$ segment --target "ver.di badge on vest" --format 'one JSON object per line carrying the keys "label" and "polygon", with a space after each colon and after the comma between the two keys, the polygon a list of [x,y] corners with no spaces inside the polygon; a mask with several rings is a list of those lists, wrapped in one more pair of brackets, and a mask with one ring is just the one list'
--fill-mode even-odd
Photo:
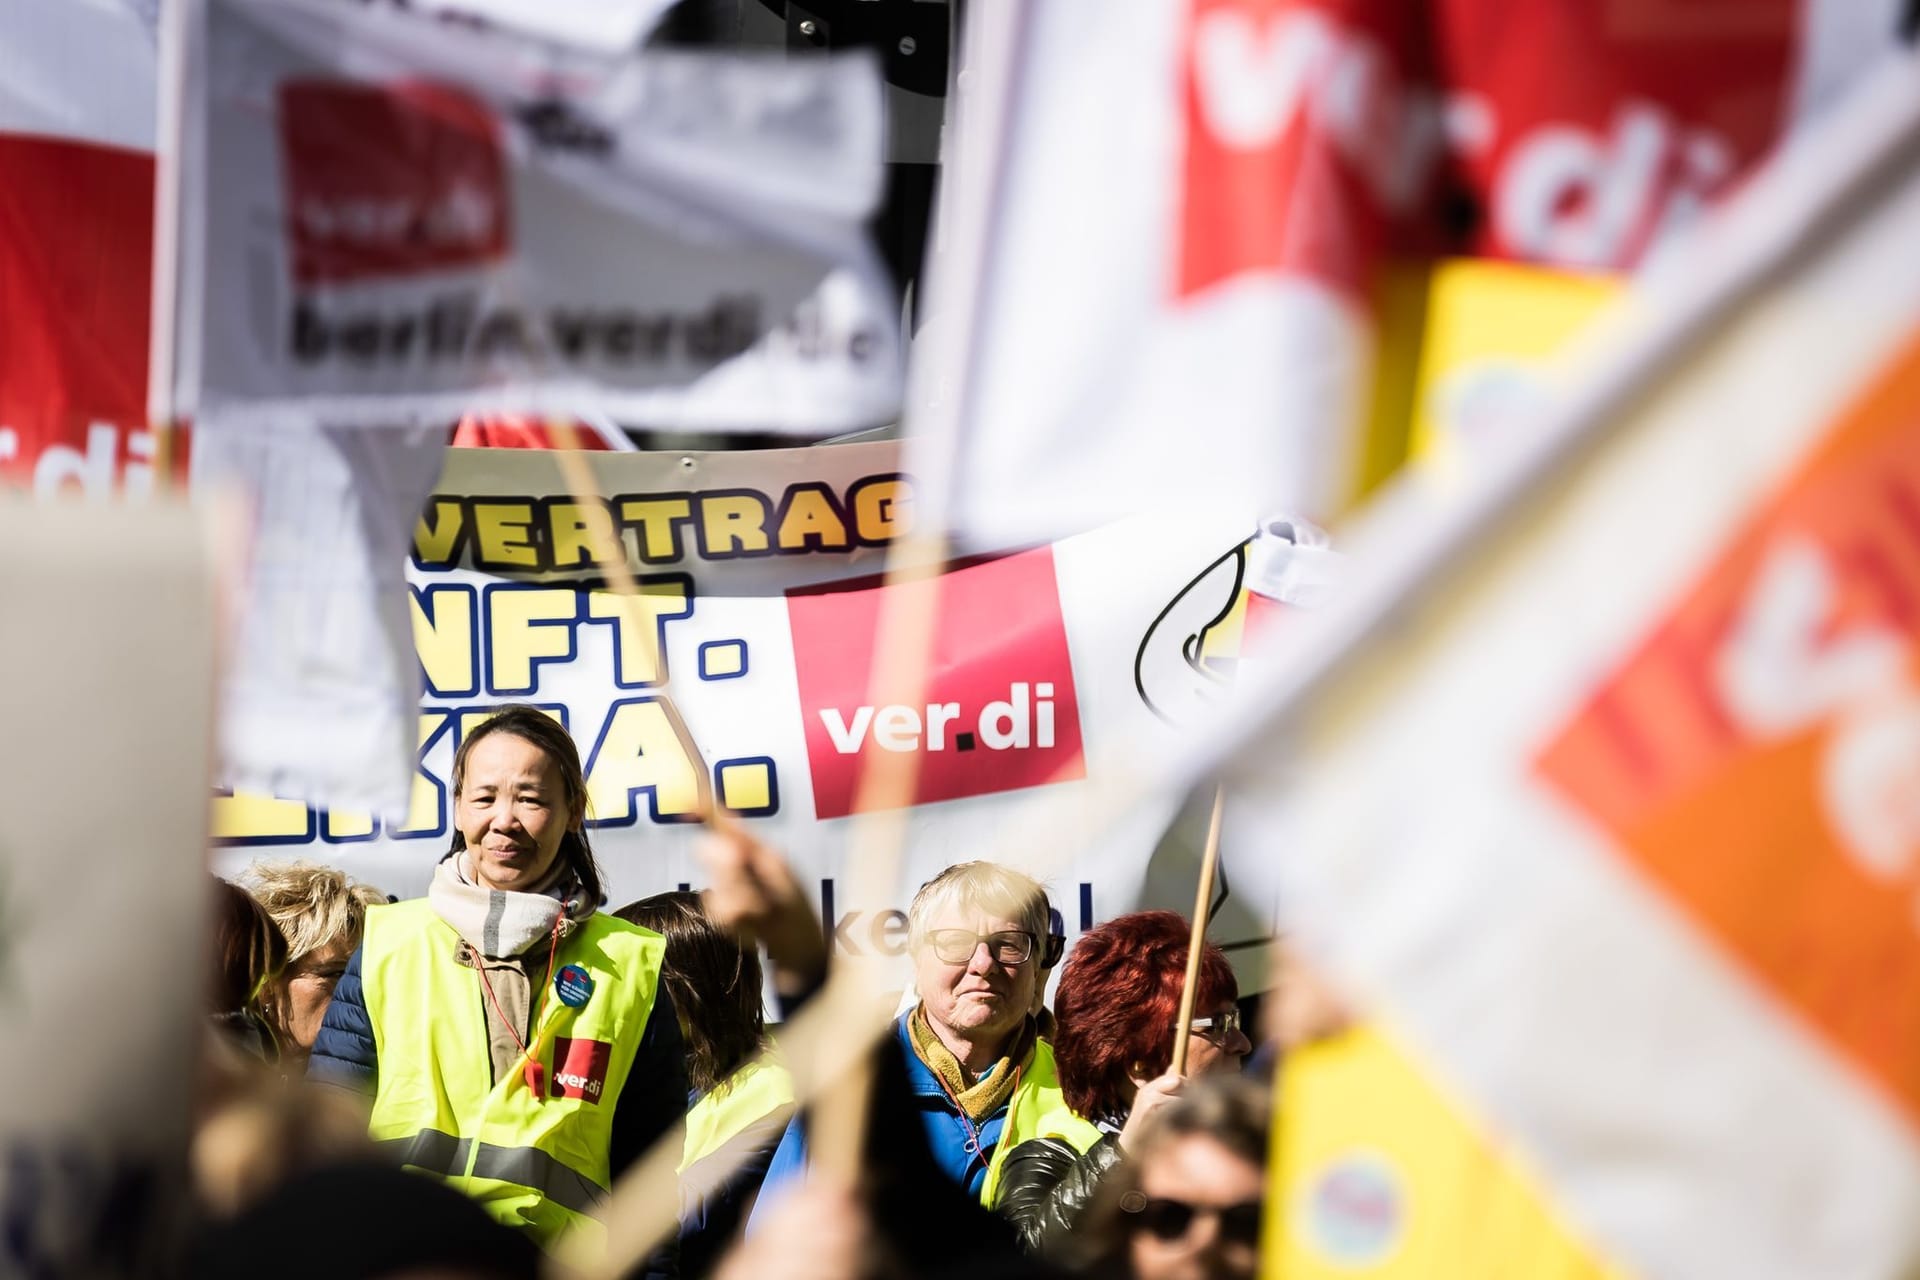
{"label": "ver.di badge on vest", "polygon": [[592,995],[595,985],[594,981],[585,969],[578,965],[568,964],[560,969],[555,978],[555,992],[560,1001],[568,1007],[577,1008],[584,1006]]}

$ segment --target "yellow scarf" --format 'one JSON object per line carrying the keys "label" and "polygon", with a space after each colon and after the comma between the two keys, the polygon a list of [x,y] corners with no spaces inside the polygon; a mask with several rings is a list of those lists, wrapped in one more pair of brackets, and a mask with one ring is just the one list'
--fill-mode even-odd
{"label": "yellow scarf", "polygon": [[916,1006],[908,1025],[910,1041],[917,1056],[938,1078],[969,1120],[979,1124],[1007,1104],[1017,1083],[1017,1066],[1025,1061],[1036,1039],[1035,1020],[1029,1016],[1008,1043],[1008,1053],[1000,1058],[976,1080],[969,1083],[965,1069],[954,1054],[942,1043],[928,1021],[923,1006]]}

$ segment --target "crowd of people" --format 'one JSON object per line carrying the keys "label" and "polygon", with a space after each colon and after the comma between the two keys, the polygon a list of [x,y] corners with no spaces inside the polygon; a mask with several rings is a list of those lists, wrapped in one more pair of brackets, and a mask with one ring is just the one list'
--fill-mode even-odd
{"label": "crowd of people", "polygon": [[[533,1276],[546,1250],[607,1238],[610,1188],[659,1141],[678,1143],[678,1232],[635,1263],[632,1275],[749,1276],[1095,1275],[1157,1280],[1255,1273],[1272,1116],[1230,963],[1211,945],[1199,959],[1191,1018],[1180,1024],[1191,926],[1174,912],[1142,911],[1107,920],[1064,948],[1041,884],[1006,866],[974,861],[948,867],[919,889],[908,912],[912,995],[867,1060],[857,1160],[828,1158],[821,1109],[802,1107],[765,1018],[769,982],[783,1018],[794,1018],[829,978],[827,940],[791,869],[775,850],[726,825],[705,839],[706,892],[661,894],[608,912],[585,821],[586,790],[577,747],[558,722],[532,707],[507,707],[465,736],[453,767],[454,837],[423,898],[399,902],[326,866],[256,865],[239,885],[217,880],[209,1067],[193,1164],[202,1217],[189,1269],[196,1275],[258,1274],[262,1251],[307,1221],[286,1274]],[[352,1230],[315,1236],[313,1219],[347,1213]]]}

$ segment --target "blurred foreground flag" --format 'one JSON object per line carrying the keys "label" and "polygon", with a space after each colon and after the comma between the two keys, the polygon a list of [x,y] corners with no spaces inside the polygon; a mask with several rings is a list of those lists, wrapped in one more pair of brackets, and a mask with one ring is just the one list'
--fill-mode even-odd
{"label": "blurred foreground flag", "polygon": [[827,433],[885,423],[897,412],[901,372],[893,302],[864,223],[880,192],[883,124],[878,70],[864,59],[788,61],[685,51],[613,56],[382,6],[341,5],[318,0],[184,0],[164,47],[161,92],[172,116],[162,130],[160,288],[173,307],[156,338],[156,412],[212,426],[231,415],[249,428],[449,423],[468,413],[606,417],[658,427]]}
{"label": "blurred foreground flag", "polygon": [[0,502],[0,716],[0,775],[32,801],[10,813],[0,840],[0,1000],[14,1045],[36,1047],[33,1061],[17,1060],[0,1095],[1,1274],[86,1280],[172,1274],[173,1252],[195,1212],[186,1171],[197,1105],[209,1096],[200,1058],[209,1046],[208,999],[215,945],[207,926],[207,745],[212,731],[216,593],[206,528],[180,504],[30,504]]}
{"label": "blurred foreground flag", "polygon": [[1265,1239],[1270,1273],[1295,1280],[1609,1280],[1622,1276],[1567,1229],[1509,1154],[1485,1140],[1386,1035],[1363,1025],[1287,1051],[1280,1075],[1279,1112],[1285,1119],[1275,1136]]}
{"label": "blurred foreground flag", "polygon": [[[951,477],[949,526],[966,545],[998,546],[1047,540],[1130,514],[1196,501],[1255,520],[1276,509],[1324,516],[1346,490],[1370,344],[1367,318],[1333,262],[1349,229],[1296,212],[1286,150],[1302,119],[1276,96],[1297,76],[1272,77],[1261,33],[1236,4],[1140,0],[1119,16],[1109,0],[1023,0],[969,9],[956,150],[949,156],[929,292],[931,319],[915,358],[949,350],[948,369],[920,378],[916,438],[915,473]],[[1297,233],[1279,252],[1264,233],[1280,221]]]}
{"label": "blurred foreground flag", "polygon": [[1510,1146],[1570,1225],[1633,1276],[1848,1279],[1907,1275],[1920,1259],[1920,239],[1920,67],[1899,59],[1761,173],[1699,239],[1637,293],[1613,345],[1531,438],[1494,457],[1465,501],[1440,506],[1413,483],[1388,490],[1343,539],[1353,573],[1333,602],[1287,628],[1206,762],[1235,787],[1228,838],[1240,889],[1274,894],[1298,943],[1407,1045],[1441,1092]]}

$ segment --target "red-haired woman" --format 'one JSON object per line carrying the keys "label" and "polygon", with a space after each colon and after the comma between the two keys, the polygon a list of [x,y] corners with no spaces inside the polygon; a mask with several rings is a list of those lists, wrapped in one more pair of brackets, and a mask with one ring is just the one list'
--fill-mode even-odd
{"label": "red-haired woman", "polygon": [[1252,1046],[1239,1027],[1236,980],[1222,950],[1209,945],[1202,956],[1192,1023],[1175,1031],[1190,933],[1189,921],[1170,911],[1149,911],[1120,916],[1082,935],[1066,960],[1054,1001],[1055,1032],[1052,1038],[1063,1095],[1072,1109],[1101,1128],[1103,1139],[1082,1155],[1064,1141],[1043,1136],[1024,1143],[1007,1158],[1000,1209],[1013,1221],[1028,1249],[1054,1252],[1069,1244],[1076,1220],[1107,1173],[1135,1147],[1145,1119],[1180,1093],[1186,1080],[1169,1072],[1175,1033],[1188,1036],[1187,1076],[1236,1071]]}

